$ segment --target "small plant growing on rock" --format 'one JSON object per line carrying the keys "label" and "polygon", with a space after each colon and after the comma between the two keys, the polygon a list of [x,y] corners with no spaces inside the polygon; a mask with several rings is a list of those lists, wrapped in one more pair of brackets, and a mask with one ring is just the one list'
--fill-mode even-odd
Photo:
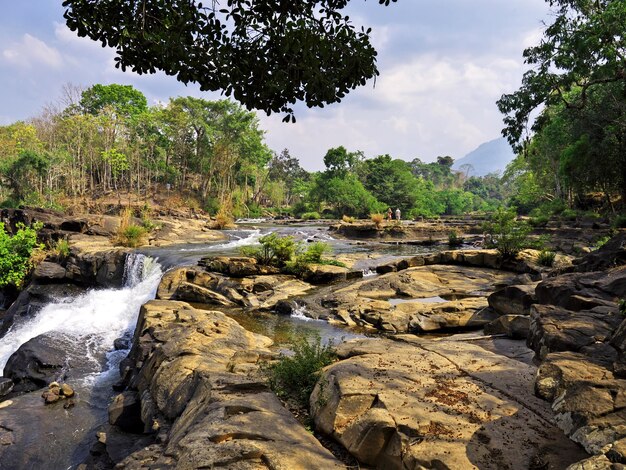
{"label": "small plant growing on rock", "polygon": [[138,225],[133,222],[133,212],[131,208],[127,207],[120,212],[120,225],[117,232],[117,236],[115,242],[119,245],[127,247],[136,248],[144,243],[147,232],[143,226]]}
{"label": "small plant growing on rock", "polygon": [[67,239],[60,239],[50,245],[49,254],[58,259],[64,259],[68,257],[70,253],[70,247],[69,243]]}
{"label": "small plant growing on rock", "polygon": [[305,220],[317,220],[321,218],[319,213],[314,211],[312,212],[306,212],[301,215],[301,218]]}
{"label": "small plant growing on rock", "polygon": [[513,258],[522,250],[527,247],[530,228],[527,224],[522,221],[518,221],[516,212],[512,209],[508,210],[499,207],[496,212],[492,215],[490,221],[484,225],[484,230],[486,234],[487,247],[496,248],[503,258]]}
{"label": "small plant growing on rock", "polygon": [[297,245],[293,237],[289,236],[281,237],[274,233],[271,233],[259,239],[261,247],[244,247],[240,250],[243,255],[255,258],[259,264],[266,265],[275,265],[281,267],[294,258],[296,251]]}
{"label": "small plant growing on rock", "polygon": [[459,246],[463,244],[463,242],[462,238],[460,238],[455,230],[451,230],[448,234],[448,245],[451,246]]}
{"label": "small plant growing on rock", "polygon": [[293,356],[282,355],[278,361],[265,367],[271,389],[281,398],[294,400],[297,404],[304,408],[308,408],[309,398],[318,379],[321,369],[335,361],[336,357],[332,343],[323,345],[320,337],[316,335],[311,342],[304,338],[293,338]]}
{"label": "small plant growing on rock", "polygon": [[145,238],[147,234],[146,229],[142,226],[131,224],[122,230],[118,232],[118,236],[117,240],[120,245],[127,247],[135,248],[141,245],[145,242]]}
{"label": "small plant growing on rock", "polygon": [[306,249],[304,249],[302,244],[298,244],[296,248],[296,255],[292,260],[287,262],[285,267],[287,272],[296,275],[300,275],[305,272],[308,267],[312,264],[331,265],[342,267],[345,267],[345,264],[339,261],[332,259],[325,259],[323,255],[332,253],[332,247],[327,242],[316,242],[306,245]]}
{"label": "small plant growing on rock", "polygon": [[383,214],[379,213],[371,213],[370,217],[372,221],[375,225],[377,229],[381,229],[383,221],[384,221],[385,217]]}
{"label": "small plant growing on rock", "polygon": [[594,244],[593,249],[596,250],[600,249],[603,246],[611,239],[611,236],[610,235],[606,235],[597,239]]}
{"label": "small plant growing on rock", "polygon": [[619,299],[618,304],[618,310],[622,315],[626,315],[626,299]]}
{"label": "small plant growing on rock", "polygon": [[342,217],[342,221],[346,223],[351,224],[355,222],[355,218],[350,216],[344,215]]}
{"label": "small plant growing on rock", "polygon": [[554,264],[556,257],[556,253],[552,251],[545,250],[541,250],[543,251],[540,251],[537,257],[537,261],[539,265],[547,267],[552,267]]}
{"label": "small plant growing on rock", "polygon": [[227,208],[223,205],[216,214],[214,224],[213,222],[212,228],[220,230],[228,228],[234,226],[234,222],[233,218]]}

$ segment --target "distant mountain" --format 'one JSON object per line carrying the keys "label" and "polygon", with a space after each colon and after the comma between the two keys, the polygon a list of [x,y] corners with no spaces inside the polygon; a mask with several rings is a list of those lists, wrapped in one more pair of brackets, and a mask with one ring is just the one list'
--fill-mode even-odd
{"label": "distant mountain", "polygon": [[489,173],[503,173],[506,167],[515,157],[513,151],[505,138],[499,138],[482,144],[477,148],[462,158],[456,160],[452,167],[453,169],[462,171],[461,166],[467,164],[473,167],[469,172],[469,176],[483,176]]}

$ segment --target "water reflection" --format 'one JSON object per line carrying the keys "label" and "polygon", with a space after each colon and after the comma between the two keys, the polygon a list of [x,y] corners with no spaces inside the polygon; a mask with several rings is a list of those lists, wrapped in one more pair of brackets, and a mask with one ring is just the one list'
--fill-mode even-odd
{"label": "water reflection", "polygon": [[353,339],[365,338],[369,330],[354,328],[343,328],[329,323],[323,320],[313,320],[309,318],[303,318],[299,315],[281,315],[269,312],[246,312],[241,309],[233,308],[216,307],[212,305],[192,303],[195,308],[206,310],[217,310],[222,312],[239,323],[246,330],[269,337],[275,342],[273,348],[280,350],[289,350],[294,338],[302,338],[313,339],[319,336],[324,344],[332,343],[336,344]]}

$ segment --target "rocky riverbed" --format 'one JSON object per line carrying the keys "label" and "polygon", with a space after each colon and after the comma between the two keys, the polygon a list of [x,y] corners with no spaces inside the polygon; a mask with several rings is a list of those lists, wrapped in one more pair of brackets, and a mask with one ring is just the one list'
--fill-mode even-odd
{"label": "rocky riverbed", "polygon": [[[118,350],[130,346],[119,366],[121,376],[114,385],[118,395],[94,407],[88,403],[111,395],[78,385],[76,401],[61,400],[45,407],[41,394],[45,385],[59,375],[46,366],[55,362],[68,380],[81,371],[78,360],[53,359],[64,348],[62,339],[45,336],[18,349],[0,386],[0,468],[27,468],[39,462],[44,435],[55,435],[48,453],[76,455],[71,464],[84,469],[109,468],[147,469],[151,468],[308,469],[346,468],[347,453],[363,468],[593,469],[626,466],[626,322],[618,301],[626,297],[626,233],[620,233],[601,249],[578,259],[560,257],[554,270],[537,266],[535,251],[524,252],[513,263],[488,250],[456,250],[390,258],[355,253],[343,255],[355,267],[315,266],[298,278],[256,265],[254,259],[228,256],[205,257],[196,265],[170,269],[154,287],[155,300],[143,300],[132,338],[116,340]],[[269,315],[303,315],[344,328],[358,328],[374,337],[345,341],[337,346],[338,361],[323,370],[310,402],[310,417],[316,432],[335,442],[330,453],[279,401],[268,386],[262,365],[279,357],[273,339],[245,329],[236,320],[238,311],[262,322]],[[86,286],[104,286],[122,282],[127,251],[111,251],[86,231],[77,236],[69,260],[40,264],[31,285],[3,318],[3,326],[22,323],[59,296]],[[362,269],[354,269],[365,256],[378,275],[364,277]],[[62,417],[82,416],[79,421],[89,426],[86,434],[71,429],[76,420],[63,421]],[[28,420],[42,422],[41,431],[28,434]],[[60,439],[64,427],[74,438]]]}

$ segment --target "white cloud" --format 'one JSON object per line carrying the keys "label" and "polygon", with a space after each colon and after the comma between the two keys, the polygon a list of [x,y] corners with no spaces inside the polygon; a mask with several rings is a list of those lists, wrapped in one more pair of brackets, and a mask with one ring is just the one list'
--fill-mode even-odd
{"label": "white cloud", "polygon": [[529,31],[524,34],[521,41],[521,45],[520,50],[522,50],[529,47],[538,45],[542,39],[545,27],[542,26]]}
{"label": "white cloud", "polygon": [[21,41],[17,42],[2,50],[2,57],[4,61],[12,65],[22,68],[33,68],[41,65],[54,68],[60,68],[63,63],[62,57],[58,50],[53,47],[49,46],[43,41],[27,33],[22,36]]}
{"label": "white cloud", "polygon": [[268,130],[267,139],[270,146],[275,149],[289,148],[294,156],[302,157],[303,166],[308,169],[323,169],[322,158],[328,148],[343,145],[352,150],[363,150],[368,157],[388,153],[394,157],[410,160],[417,157],[425,161],[432,161],[437,155],[450,155],[457,159],[484,142],[498,137],[503,124],[495,103],[501,94],[517,88],[523,68],[521,61],[487,54],[471,56],[446,56],[435,54],[424,54],[413,56],[382,71],[375,87],[364,87],[354,91],[342,103],[323,110],[302,110],[295,125],[281,124],[279,117],[262,118],[262,125]]}

